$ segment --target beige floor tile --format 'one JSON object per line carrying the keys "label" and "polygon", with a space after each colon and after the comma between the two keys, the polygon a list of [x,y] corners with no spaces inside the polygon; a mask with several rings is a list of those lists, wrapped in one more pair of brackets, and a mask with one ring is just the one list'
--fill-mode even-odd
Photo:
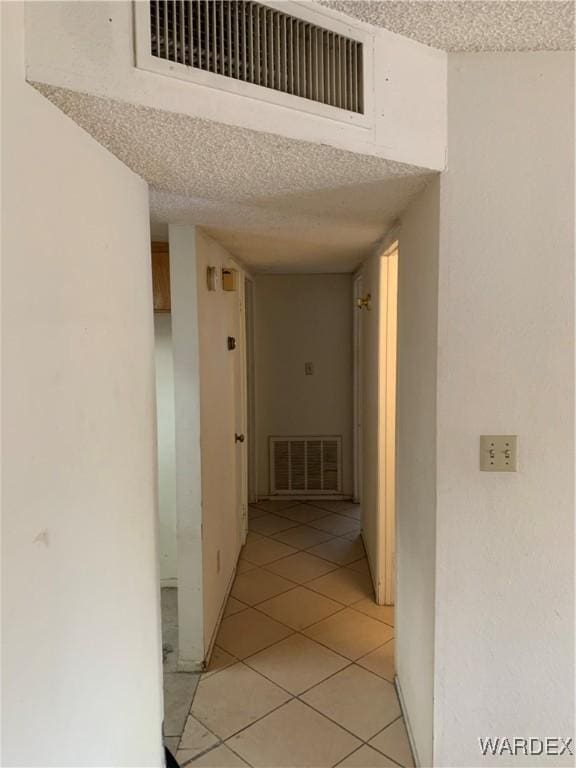
{"label": "beige floor tile", "polygon": [[344,514],[348,511],[353,510],[360,509],[360,505],[356,504],[352,501],[323,501],[322,500],[313,502],[313,505],[332,513]]}
{"label": "beige floor tile", "polygon": [[370,578],[365,574],[358,573],[347,568],[341,568],[308,583],[307,587],[347,605],[355,603],[364,598],[372,595],[373,590]]}
{"label": "beige floor tile", "polygon": [[394,682],[395,667],[394,656],[394,640],[391,640],[360,659],[356,662],[361,666],[377,674],[392,683]]}
{"label": "beige floor tile", "polygon": [[275,535],[274,539],[299,549],[306,549],[315,545],[330,541],[334,538],[333,534],[328,532],[315,529],[307,525],[302,525],[291,529],[287,530]]}
{"label": "beige floor tile", "polygon": [[306,524],[314,520],[327,516],[329,512],[312,505],[302,504],[298,504],[297,506],[284,510],[278,513],[301,524]]}
{"label": "beige floor tile", "polygon": [[213,674],[237,662],[236,658],[221,648],[215,645],[206,671],[203,675],[203,677]]}
{"label": "beige floor tile", "polygon": [[266,540],[266,537],[261,534],[251,531],[247,531],[246,544],[250,544],[255,543]]}
{"label": "beige floor tile", "polygon": [[252,505],[266,512],[277,513],[285,511],[285,510],[298,505],[299,501],[289,500],[260,500]]}
{"label": "beige floor tile", "polygon": [[333,514],[328,514],[327,516],[314,520],[309,523],[312,527],[332,533],[335,535],[342,535],[346,533],[359,531],[359,522],[341,515]]}
{"label": "beige floor tile", "polygon": [[266,569],[292,581],[298,583],[303,584],[330,572],[338,567],[336,564],[324,560],[306,552],[300,552],[277,561],[267,566]]}
{"label": "beige floor tile", "polygon": [[359,745],[359,741],[342,729],[299,701],[293,700],[234,737],[229,743],[233,750],[242,756],[253,768],[326,768],[333,765]]}
{"label": "beige floor tile", "polygon": [[291,528],[297,526],[298,522],[273,514],[268,513],[252,521],[250,521],[249,526],[250,531],[256,532],[262,535],[269,536]]}
{"label": "beige floor tile", "polygon": [[411,752],[408,736],[403,718],[399,718],[371,740],[370,744],[405,768],[413,768],[414,764]]}
{"label": "beige floor tile", "polygon": [[295,695],[302,693],[349,664],[349,660],[342,657],[313,641],[299,634],[295,634],[255,655],[245,659],[245,663],[263,675]]}
{"label": "beige floor tile", "polygon": [[280,542],[266,537],[260,537],[259,540],[247,542],[241,553],[241,559],[252,563],[256,565],[264,565],[297,552],[296,549]]}
{"label": "beige floor tile", "polygon": [[259,517],[269,514],[261,509],[250,504],[248,510],[248,515],[249,521],[257,519]]}
{"label": "beige floor tile", "polygon": [[180,768],[184,768],[184,766],[188,766],[192,764],[192,761],[196,754],[194,750],[179,750],[175,753],[173,753]]}
{"label": "beige floor tile", "polygon": [[354,529],[345,532],[339,535],[343,536],[342,537],[352,541],[358,540],[362,541],[361,530],[361,525],[357,524],[359,526]]}
{"label": "beige floor tile", "polygon": [[246,609],[248,606],[244,603],[233,597],[231,595],[228,599],[223,615],[224,618],[232,615]]}
{"label": "beige floor tile", "polygon": [[342,605],[331,599],[302,587],[296,587],[289,592],[277,596],[258,605],[258,610],[263,612],[280,622],[294,629],[299,630],[316,623],[342,609]]}
{"label": "beige floor tile", "polygon": [[189,757],[194,757],[211,748],[219,743],[220,739],[211,732],[193,716],[189,715],[180,741],[179,750],[186,750],[193,753]]}
{"label": "beige floor tile", "polygon": [[365,574],[370,575],[370,570],[367,558],[364,557],[360,560],[355,561],[346,566],[360,573],[364,573]]}
{"label": "beige floor tile", "polygon": [[349,517],[356,520],[361,521],[362,519],[362,510],[360,505],[356,504],[351,507],[347,507],[346,509],[338,510],[334,510],[339,514]]}
{"label": "beige floor tile", "polygon": [[200,768],[235,768],[248,765],[242,759],[231,751],[226,745],[222,744],[193,761],[191,765]]}
{"label": "beige floor tile", "polygon": [[376,675],[355,665],[351,665],[324,681],[302,696],[302,700],[309,704],[326,716],[365,741],[371,738],[400,715],[400,709],[394,686]]}
{"label": "beige floor tile", "polygon": [[242,663],[238,663],[216,674],[201,680],[192,705],[191,714],[212,732],[223,739],[228,737],[262,717],[290,698],[287,693]]}
{"label": "beige floor tile", "polygon": [[294,588],[294,584],[278,575],[266,571],[261,568],[258,568],[249,572],[236,577],[230,595],[248,605],[254,605],[268,599]]}
{"label": "beige floor tile", "polygon": [[238,575],[249,572],[250,571],[257,567],[257,566],[243,559],[239,559],[237,566],[236,573]]}
{"label": "beige floor tile", "polygon": [[[292,633],[291,629],[258,611],[249,608],[222,621],[217,638],[217,645],[237,658],[242,659],[259,651],[286,637]],[[372,649],[366,649],[363,655]]]}
{"label": "beige floor tile", "polygon": [[336,768],[398,768],[397,764],[387,758],[369,746],[364,745],[357,750],[338,764]]}
{"label": "beige floor tile", "polygon": [[363,545],[360,540],[351,541],[344,538],[337,537],[308,549],[309,552],[317,556],[341,565],[347,565],[365,557],[365,553]]}
{"label": "beige floor tile", "polygon": [[394,606],[381,606],[376,604],[373,599],[364,599],[354,604],[350,607],[387,624],[394,627]]}
{"label": "beige floor tile", "polygon": [[[317,641],[349,659],[355,660],[363,656],[393,638],[393,630],[385,624],[350,609],[346,609],[302,631],[305,635]],[[238,615],[243,616],[245,612]]]}

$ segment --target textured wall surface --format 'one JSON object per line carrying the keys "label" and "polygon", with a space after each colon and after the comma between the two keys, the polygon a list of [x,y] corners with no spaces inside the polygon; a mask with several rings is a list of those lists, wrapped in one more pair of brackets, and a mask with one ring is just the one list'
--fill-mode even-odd
{"label": "textured wall surface", "polygon": [[572,50],[574,46],[574,2],[554,1],[493,0],[488,2],[481,0],[449,1],[419,0],[318,0],[321,4],[359,19],[370,24],[376,25],[434,47],[449,51],[509,51]]}
{"label": "textured wall surface", "polygon": [[[341,435],[343,454],[343,492],[351,496],[353,490],[352,459],[352,281],[351,275],[258,275],[255,282],[256,400],[258,464],[258,492],[261,497],[269,494],[269,436]],[[314,375],[305,375],[304,362],[313,362]]]}
{"label": "textured wall surface", "polygon": [[147,190],[145,184],[25,82],[23,3],[2,3],[2,447],[2,758],[5,766],[138,766],[156,768],[162,764],[162,676],[157,554],[156,461],[154,406],[154,345]]}
{"label": "textured wall surface", "polygon": [[[460,767],[482,764],[478,736],[572,736],[574,721],[574,59],[572,53],[454,54],[449,61],[449,169],[442,179],[439,284],[438,358],[437,521],[435,715],[435,765]],[[478,471],[480,434],[515,434],[519,435],[519,472],[499,474]],[[508,765],[573,765],[573,758],[562,757],[501,759]]]}

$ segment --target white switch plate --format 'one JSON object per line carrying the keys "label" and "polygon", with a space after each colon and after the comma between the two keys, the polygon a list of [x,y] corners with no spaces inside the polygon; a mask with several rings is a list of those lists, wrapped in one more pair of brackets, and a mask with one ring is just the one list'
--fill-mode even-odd
{"label": "white switch plate", "polygon": [[483,471],[502,472],[517,472],[517,435],[482,435],[480,438],[480,468]]}

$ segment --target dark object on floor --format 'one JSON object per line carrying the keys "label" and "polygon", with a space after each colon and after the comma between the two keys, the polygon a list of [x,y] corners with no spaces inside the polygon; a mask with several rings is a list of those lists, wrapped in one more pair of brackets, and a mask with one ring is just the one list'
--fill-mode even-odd
{"label": "dark object on floor", "polygon": [[170,751],[166,746],[165,749],[165,758],[166,768],[180,768],[176,760]]}

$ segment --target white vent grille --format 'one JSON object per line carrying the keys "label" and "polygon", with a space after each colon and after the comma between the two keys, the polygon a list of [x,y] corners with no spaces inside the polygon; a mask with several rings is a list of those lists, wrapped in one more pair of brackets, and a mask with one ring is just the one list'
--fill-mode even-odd
{"label": "white vent grille", "polygon": [[363,113],[363,43],[259,3],[241,0],[150,0],[150,48],[151,56],[307,99],[356,113]]}
{"label": "white vent grille", "polygon": [[270,437],[270,474],[271,494],[337,494],[341,492],[341,436],[299,436],[297,437]]}

